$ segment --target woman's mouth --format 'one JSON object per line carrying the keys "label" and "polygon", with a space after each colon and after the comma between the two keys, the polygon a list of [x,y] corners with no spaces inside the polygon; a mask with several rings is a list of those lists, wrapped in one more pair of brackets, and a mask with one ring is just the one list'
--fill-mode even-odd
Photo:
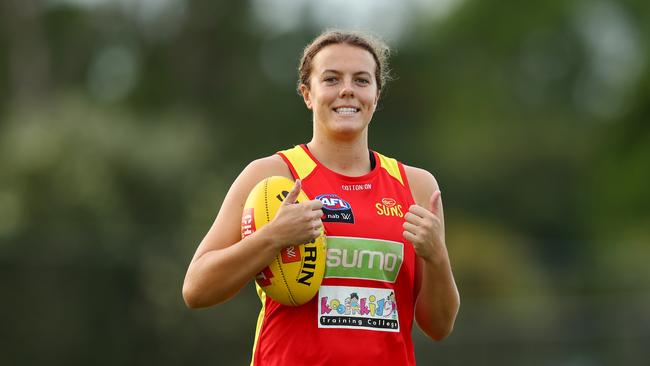
{"label": "woman's mouth", "polygon": [[334,110],[337,114],[344,115],[352,115],[358,112],[359,112],[360,109],[359,108],[351,107],[336,107],[338,108],[334,108]]}

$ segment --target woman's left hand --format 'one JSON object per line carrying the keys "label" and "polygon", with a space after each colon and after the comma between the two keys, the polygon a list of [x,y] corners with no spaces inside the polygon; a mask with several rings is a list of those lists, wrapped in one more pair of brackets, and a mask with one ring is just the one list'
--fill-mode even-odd
{"label": "woman's left hand", "polygon": [[441,217],[441,203],[440,198],[441,194],[440,190],[436,190],[432,195],[429,201],[429,210],[416,204],[410,206],[408,211],[404,217],[405,221],[403,225],[404,230],[403,237],[410,242],[411,242],[417,255],[427,262],[437,262],[438,260],[447,258],[444,236],[444,229]]}

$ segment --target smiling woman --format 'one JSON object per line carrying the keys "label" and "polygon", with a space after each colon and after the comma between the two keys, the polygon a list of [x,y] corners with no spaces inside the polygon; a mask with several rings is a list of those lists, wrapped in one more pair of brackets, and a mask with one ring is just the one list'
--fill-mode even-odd
{"label": "smiling woman", "polygon": [[[210,306],[226,301],[241,289],[284,248],[315,239],[325,229],[328,245],[325,275],[317,295],[303,306],[285,306],[266,296],[258,285],[258,293],[262,302],[251,361],[253,365],[347,365],[353,358],[356,365],[415,365],[415,359],[411,331],[414,319],[428,337],[439,341],[451,332],[459,306],[459,298],[446,249],[442,205],[437,182],[427,170],[407,166],[368,148],[368,128],[388,76],[387,60],[388,48],[368,35],[329,30],[306,47],[300,64],[298,90],[307,108],[313,111],[313,133],[311,141],[251,162],[233,183],[212,226],[199,246],[189,266],[183,288],[183,297],[190,308]],[[283,176],[296,180],[285,201],[294,203],[301,189],[312,199],[294,204],[283,204],[273,219],[259,230],[242,238],[240,226],[244,203],[252,188],[268,176]]]}
{"label": "smiling woman", "polygon": [[323,143],[324,134],[337,133],[344,137],[367,139],[362,132],[367,132],[367,126],[373,115],[379,99],[380,90],[373,76],[376,68],[374,59],[368,51],[357,47],[345,44],[334,44],[323,49],[313,58],[310,78],[300,86],[300,92],[304,99],[306,106],[313,111],[314,131],[313,144],[318,145]]}

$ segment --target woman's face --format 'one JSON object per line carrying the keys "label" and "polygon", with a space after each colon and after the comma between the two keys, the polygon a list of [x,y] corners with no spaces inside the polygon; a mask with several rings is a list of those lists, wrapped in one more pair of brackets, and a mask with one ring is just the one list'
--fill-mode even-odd
{"label": "woman's face", "polygon": [[313,110],[315,127],[329,134],[351,136],[365,130],[369,123],[375,110],[379,97],[376,81],[374,77],[376,64],[371,53],[361,48],[345,44],[335,44],[324,47],[316,54],[312,61],[312,70],[310,78],[310,86],[302,85],[301,90],[305,102],[308,108]]}

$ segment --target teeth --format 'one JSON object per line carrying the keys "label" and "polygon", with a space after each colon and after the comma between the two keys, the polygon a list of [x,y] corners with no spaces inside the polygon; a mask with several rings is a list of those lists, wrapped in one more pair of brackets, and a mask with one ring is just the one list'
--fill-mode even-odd
{"label": "teeth", "polygon": [[357,112],[358,110],[357,108],[343,107],[339,107],[341,108],[336,108],[335,111],[340,114],[353,114]]}

